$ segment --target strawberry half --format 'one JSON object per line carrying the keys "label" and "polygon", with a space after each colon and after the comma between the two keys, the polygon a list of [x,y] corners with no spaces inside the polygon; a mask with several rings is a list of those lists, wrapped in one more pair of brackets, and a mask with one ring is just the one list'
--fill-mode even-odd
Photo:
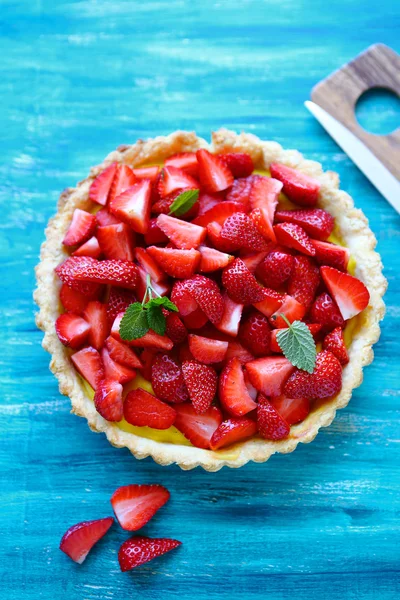
{"label": "strawberry half", "polygon": [[160,172],[160,167],[156,166],[152,166],[148,167],[142,167],[133,169],[133,173],[136,178],[137,179],[141,180],[142,179],[147,179],[151,181],[153,183],[156,181],[158,176]]}
{"label": "strawberry half", "polygon": [[199,176],[201,184],[206,190],[212,193],[225,190],[231,186],[234,180],[233,174],[219,156],[211,154],[207,149],[201,149],[196,152],[196,155],[199,167]]}
{"label": "strawberry half", "polygon": [[369,293],[365,285],[358,279],[348,274],[327,266],[322,266],[320,270],[323,280],[329,292],[335,300],[344,319],[347,320],[355,316],[364,310],[368,305],[370,297]]}
{"label": "strawberry half", "polygon": [[321,324],[324,328],[324,330],[330,330],[337,327],[342,327],[344,324],[344,320],[340,312],[338,307],[329,294],[324,293],[318,296],[315,300],[310,311],[310,317],[313,322]]}
{"label": "strawberry half", "polygon": [[163,214],[160,214],[157,219],[157,225],[177,248],[184,249],[197,249],[204,240],[207,232],[205,228],[194,224],[183,221],[180,219]]}
{"label": "strawberry half", "polygon": [[291,323],[297,320],[300,321],[302,320],[306,312],[306,307],[290,296],[286,294],[284,301],[277,311],[272,316],[271,314],[270,322],[274,327],[279,328],[284,328],[288,326],[286,322],[281,315],[285,315],[286,319]]}
{"label": "strawberry half", "polygon": [[142,427],[146,426],[154,429],[163,430],[170,428],[174,423],[176,415],[176,411],[171,407],[143,389],[139,388],[129,392],[124,401],[124,417],[127,422],[134,426]]}
{"label": "strawberry half", "polygon": [[99,383],[104,377],[104,368],[102,360],[99,353],[96,349],[90,347],[86,347],[72,355],[71,359],[76,369],[89,384],[94,389],[96,389]]}
{"label": "strawberry half", "polygon": [[279,194],[282,188],[282,183],[273,178],[261,177],[256,177],[253,182],[250,195],[250,203],[252,210],[251,217],[258,230],[269,240],[276,241],[275,233],[273,228],[273,224],[275,212],[278,202]]}
{"label": "strawberry half", "polygon": [[61,281],[73,289],[81,293],[91,299],[98,297],[101,289],[100,285],[96,283],[77,281],[75,277],[75,272],[78,270],[85,269],[97,264],[97,261],[91,257],[70,257],[54,269]]}
{"label": "strawberry half", "polygon": [[293,202],[302,206],[313,207],[317,203],[320,184],[318,181],[299,171],[281,164],[273,163],[270,167],[271,176],[283,183],[283,193]]}
{"label": "strawberry half", "polygon": [[120,547],[118,555],[118,559],[121,571],[126,572],[170,551],[182,544],[179,541],[167,538],[151,538],[140,536],[142,537],[134,537],[125,541]]}
{"label": "strawberry half", "polygon": [[174,155],[166,159],[164,163],[165,167],[173,167],[179,169],[183,171],[187,174],[191,176],[196,178],[198,175],[198,164],[197,160],[196,153],[192,152],[183,152]]}
{"label": "strawberry half", "polygon": [[191,176],[184,171],[174,166],[169,165],[162,168],[161,177],[158,184],[158,190],[161,197],[166,197],[178,190],[189,189],[198,189],[199,186],[197,181]]}
{"label": "strawberry half", "polygon": [[122,386],[119,382],[112,379],[103,379],[98,384],[95,391],[94,400],[95,407],[98,413],[106,420],[112,422],[118,422],[122,420],[123,416]]}
{"label": "strawberry half", "polygon": [[115,175],[113,180],[109,194],[108,201],[109,204],[118,196],[120,195],[137,182],[137,180],[134,174],[132,169],[127,165],[123,164],[118,164],[116,170]]}
{"label": "strawberry half", "polygon": [[101,519],[81,522],[69,528],[63,536],[60,543],[60,549],[74,561],[79,564],[83,563],[93,546],[107,533],[114,521],[115,520],[111,517]]}
{"label": "strawberry half", "polygon": [[96,225],[96,219],[94,215],[78,208],[75,208],[70,225],[64,238],[62,243],[68,247],[82,244],[92,237],[95,231]]}
{"label": "strawberry half", "polygon": [[342,368],[340,362],[331,352],[325,350],[317,354],[316,365],[312,374],[296,369],[289,378],[284,387],[284,394],[292,398],[301,398],[305,397],[322,399],[329,398],[337,394],[341,390],[342,384]]}
{"label": "strawberry half", "polygon": [[244,208],[238,202],[232,202],[224,201],[218,203],[208,210],[203,214],[194,219],[193,223],[205,227],[211,223],[215,222],[222,226],[228,217],[238,212],[243,212]]}
{"label": "strawberry half", "polygon": [[245,417],[234,417],[222,422],[211,438],[210,446],[213,451],[245,440],[250,438],[257,433],[257,426],[256,422],[248,417],[244,416]]}
{"label": "strawberry half", "polygon": [[319,269],[312,259],[304,255],[294,256],[293,263],[293,267],[288,286],[288,293],[294,298],[308,309],[314,300],[317,289],[320,283]]}
{"label": "strawberry half", "polygon": [[349,362],[349,357],[344,341],[342,328],[338,327],[332,331],[324,338],[323,345],[323,349],[329,351],[336,356],[336,357],[340,362],[343,366]]}
{"label": "strawberry half", "polygon": [[349,249],[332,243],[315,240],[311,240],[312,243],[316,251],[316,259],[319,264],[330,266],[342,271],[347,271],[350,255]]}
{"label": "strawberry half", "polygon": [[271,334],[268,319],[258,311],[254,310],[244,319],[240,327],[239,334],[239,339],[244,346],[256,357],[270,355],[270,340]]}
{"label": "strawberry half", "polygon": [[268,396],[277,396],[281,395],[284,384],[294,369],[293,365],[285,357],[274,357],[270,357],[260,358],[246,363],[246,370],[252,385],[259,391]]}
{"label": "strawberry half", "polygon": [[163,309],[163,313],[166,321],[166,334],[171,340],[175,344],[179,344],[186,340],[188,333],[186,327],[183,323],[178,314],[168,311]]}
{"label": "strawberry half", "polygon": [[144,367],[141,361],[137,356],[133,350],[123,343],[115,338],[111,336],[106,339],[105,345],[112,360],[121,365],[123,365],[132,369],[140,369]]}
{"label": "strawberry half", "polygon": [[172,288],[171,297],[171,301],[175,303],[178,308],[181,315],[184,316],[188,315],[193,312],[198,308],[198,304],[190,292],[186,281],[175,281]]}
{"label": "strawberry half", "polygon": [[185,282],[188,290],[200,308],[207,316],[210,321],[214,324],[218,324],[222,318],[224,310],[224,301],[217,284],[212,280],[202,275],[197,275]]}
{"label": "strawberry half", "polygon": [[199,271],[203,273],[213,272],[220,269],[224,268],[234,259],[230,254],[222,252],[214,248],[212,248],[202,245],[199,249],[201,256]]}
{"label": "strawberry half", "polygon": [[253,274],[248,269],[244,263],[240,258],[237,258],[224,269],[222,276],[222,283],[231,299],[238,303],[246,305],[261,302],[264,298],[263,288],[258,284]]}
{"label": "strawberry half", "polygon": [[115,287],[111,287],[108,300],[107,309],[107,316],[111,325],[119,313],[124,312],[129,305],[135,302],[136,299],[132,291],[121,288]]}
{"label": "strawberry half", "polygon": [[183,402],[189,398],[188,392],[185,383],[180,365],[172,358],[166,354],[159,354],[155,359],[152,365],[151,383],[156,396],[162,400],[173,403],[179,403]]}
{"label": "strawberry half", "polygon": [[227,364],[231,358],[237,358],[242,365],[246,364],[248,362],[253,361],[254,357],[245,347],[241,345],[239,341],[233,340],[228,343],[228,348],[224,359],[224,363]]}
{"label": "strawberry half", "polygon": [[107,208],[102,208],[95,214],[97,226],[99,227],[117,224],[119,224],[121,221],[117,219],[117,218],[110,214]]}
{"label": "strawberry half", "polygon": [[231,188],[228,192],[226,196],[226,201],[231,203],[235,203],[241,205],[240,210],[246,212],[250,209],[250,199],[253,183],[261,176],[257,175],[251,175],[245,178],[240,178],[235,180]]}
{"label": "strawberry half", "polygon": [[225,292],[223,296],[224,306],[224,311],[222,317],[220,321],[216,326],[219,331],[226,334],[230,336],[236,337],[238,333],[244,305],[237,303],[230,298],[226,292]]}
{"label": "strawberry half", "polygon": [[198,448],[209,449],[212,436],[223,420],[221,410],[215,406],[211,406],[202,414],[198,414],[191,403],[184,403],[176,406],[177,415],[174,425],[194,446]]}
{"label": "strawberry half", "polygon": [[69,287],[65,284],[62,284],[60,292],[60,300],[66,312],[72,312],[81,315],[85,308],[88,303],[88,297],[80,293],[80,292]]}
{"label": "strawberry half", "polygon": [[169,491],[164,487],[160,485],[140,485],[135,484],[120,487],[112,494],[111,503],[116,517],[120,525],[124,530],[131,531],[136,531],[142,528],[169,499],[170,495]]}
{"label": "strawberry half", "polygon": [[231,246],[233,250],[237,250],[240,248],[244,248],[256,251],[262,251],[267,249],[267,244],[263,237],[255,226],[250,218],[244,212],[238,212],[227,218],[222,227],[221,234],[220,232],[221,238],[227,242]]}
{"label": "strawberry half", "polygon": [[158,264],[164,272],[173,277],[180,279],[185,279],[191,277],[197,269],[200,263],[201,253],[194,249],[188,250],[169,248],[161,248],[154,246],[150,246],[146,250]]}
{"label": "strawberry half", "polygon": [[111,187],[115,174],[117,170],[117,163],[112,163],[94,179],[90,187],[89,192],[89,198],[91,201],[104,206],[106,205]]}
{"label": "strawberry half", "polygon": [[277,211],[275,214],[275,219],[278,223],[287,222],[296,224],[302,227],[309,236],[318,240],[326,240],[331,234],[334,228],[335,221],[331,214],[324,210],[319,208],[314,209],[288,210]]}
{"label": "strawberry half", "polygon": [[148,246],[160,243],[164,243],[168,242],[168,238],[165,235],[159,228],[157,224],[157,219],[155,218],[150,219],[148,229],[144,236],[145,243],[147,247]]}
{"label": "strawberry half", "polygon": [[245,383],[242,365],[238,358],[232,358],[226,365],[221,373],[219,381],[219,396],[222,406],[231,414],[235,416],[242,416],[258,407],[251,397]]}
{"label": "strawberry half", "polygon": [[304,420],[308,415],[310,411],[310,400],[307,398],[289,398],[283,395],[279,396],[280,397],[271,398],[270,402],[278,412],[283,419],[290,425],[298,423]]}
{"label": "strawberry half", "polygon": [[58,317],[55,323],[55,329],[58,337],[61,343],[66,346],[75,349],[81,348],[85,343],[91,331],[91,325],[82,317],[73,313],[68,312],[63,314]]}
{"label": "strawberry half", "polygon": [[199,414],[205,413],[211,404],[215,396],[217,388],[217,374],[213,368],[195,361],[185,361],[182,365],[182,370],[184,379],[189,396],[195,410]]}
{"label": "strawberry half", "polygon": [[96,237],[92,236],[88,241],[84,243],[80,246],[73,252],[72,251],[72,256],[86,256],[91,257],[97,259],[101,254],[101,249],[98,241]]}
{"label": "strawberry half", "polygon": [[194,358],[198,361],[205,364],[220,363],[224,358],[228,348],[228,342],[219,340],[212,339],[197,335],[191,334],[188,336],[189,348]]}
{"label": "strawberry half", "polygon": [[212,222],[207,225],[207,232],[208,242],[216,249],[221,252],[232,253],[235,249],[235,245],[231,241],[227,239],[222,237],[222,225],[216,222]]}
{"label": "strawberry half", "polygon": [[264,251],[255,253],[245,250],[240,252],[240,257],[243,261],[246,266],[253,275],[261,263],[267,255],[268,251]]}
{"label": "strawberry half", "polygon": [[127,189],[121,194],[115,197],[109,204],[109,209],[112,214],[126,223],[135,231],[139,233],[145,234],[148,229],[150,219],[151,203],[151,185],[149,180],[144,179],[133,185]]}
{"label": "strawberry half", "polygon": [[129,226],[124,223],[117,224],[100,227],[97,230],[97,235],[100,248],[107,259],[126,260],[133,261],[134,255],[134,250],[135,239],[134,234]]}
{"label": "strawberry half", "polygon": [[285,439],[290,434],[290,426],[286,420],[282,417],[276,409],[263,394],[259,395],[257,410],[257,421],[259,433],[264,439],[277,441],[278,440]]}
{"label": "strawberry half", "polygon": [[256,273],[262,283],[270,288],[279,289],[283,284],[291,275],[293,269],[294,257],[282,248],[277,247],[268,254],[267,255],[257,268]]}
{"label": "strawberry half", "polygon": [[110,323],[107,314],[107,305],[104,304],[98,301],[90,301],[86,307],[84,313],[84,317],[91,327],[89,335],[89,344],[98,350],[102,348],[110,331]]}
{"label": "strawberry half", "polygon": [[152,282],[159,283],[165,280],[167,277],[166,275],[156,262],[148,253],[144,248],[138,247],[135,250],[135,257],[140,266],[150,275]]}
{"label": "strawberry half", "polygon": [[97,261],[92,258],[92,262],[85,266],[79,266],[74,269],[73,276],[75,281],[114,285],[130,289],[135,289],[138,277],[138,267],[129,261],[121,260],[111,260]]}
{"label": "strawberry half", "polygon": [[136,376],[136,371],[124,365],[118,363],[112,359],[107,349],[104,347],[101,351],[101,355],[104,367],[105,373],[105,379],[115,381],[123,385],[133,380]]}
{"label": "strawberry half", "polygon": [[272,289],[268,288],[262,288],[263,296],[263,301],[254,303],[254,307],[265,316],[269,317],[277,311],[282,305],[286,297],[285,295],[278,292]]}
{"label": "strawberry half", "polygon": [[246,153],[227,153],[225,154],[219,154],[217,155],[225,165],[226,165],[233,175],[235,179],[240,178],[244,178],[252,174],[254,168],[254,164],[252,159],[250,155]]}
{"label": "strawberry half", "polygon": [[309,237],[304,230],[300,226],[293,223],[282,223],[274,226],[274,230],[278,243],[302,253],[313,257],[316,253],[315,249]]}

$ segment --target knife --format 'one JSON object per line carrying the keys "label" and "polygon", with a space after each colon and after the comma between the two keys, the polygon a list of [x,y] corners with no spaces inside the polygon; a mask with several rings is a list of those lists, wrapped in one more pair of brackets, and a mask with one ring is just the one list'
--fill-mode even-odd
{"label": "knife", "polygon": [[305,106],[317,120],[371,182],[393,207],[400,215],[400,183],[394,176],[370,150],[347,128],[317,104],[311,101],[306,101]]}

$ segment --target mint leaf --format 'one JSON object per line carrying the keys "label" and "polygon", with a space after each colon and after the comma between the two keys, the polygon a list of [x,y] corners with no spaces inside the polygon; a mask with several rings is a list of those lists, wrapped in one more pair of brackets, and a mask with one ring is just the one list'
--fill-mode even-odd
{"label": "mint leaf", "polygon": [[149,328],[146,316],[146,312],[140,303],[135,302],[127,308],[121,321],[119,331],[120,335],[123,340],[134,340],[143,337],[148,332]]}
{"label": "mint leaf", "polygon": [[316,359],[316,346],[312,335],[306,324],[300,321],[295,321],[286,329],[280,330],[277,335],[277,342],[284,355],[292,364],[300,369],[311,373],[314,371]]}
{"label": "mint leaf", "polygon": [[168,298],[163,296],[164,297],[159,297],[151,300],[146,304],[146,308],[150,308],[152,306],[159,306],[164,308],[170,311],[179,312],[179,310],[177,306]]}
{"label": "mint leaf", "polygon": [[193,189],[191,190],[187,190],[183,192],[175,199],[170,208],[170,214],[174,213],[174,215],[179,217],[183,215],[190,210],[195,203],[198,199],[199,195],[199,189]]}
{"label": "mint leaf", "polygon": [[146,310],[147,323],[151,329],[160,335],[164,335],[166,330],[166,320],[162,312],[161,306],[152,305],[154,306],[149,306]]}

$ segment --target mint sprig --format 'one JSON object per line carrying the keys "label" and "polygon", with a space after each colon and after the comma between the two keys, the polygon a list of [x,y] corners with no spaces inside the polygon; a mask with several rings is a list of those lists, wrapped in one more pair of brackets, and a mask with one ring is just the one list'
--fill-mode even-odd
{"label": "mint sprig", "polygon": [[292,364],[300,369],[311,373],[314,371],[316,359],[316,347],[314,339],[309,329],[305,323],[297,320],[292,323],[289,322],[285,315],[281,313],[280,316],[287,322],[288,327],[279,331],[277,335],[277,342],[284,355]]}
{"label": "mint sprig", "polygon": [[191,189],[183,192],[176,198],[170,207],[169,215],[173,214],[178,217],[183,215],[191,209],[198,199],[199,195],[199,189]]}
{"label": "mint sprig", "polygon": [[[153,289],[149,275],[147,275],[147,286],[142,303],[136,302],[131,304],[126,310],[121,321],[119,331],[120,335],[123,340],[129,341],[141,338],[151,329],[156,333],[160,335],[164,335],[166,330],[166,320],[163,312],[163,308],[170,311],[178,312],[178,308],[167,297],[162,297]],[[159,297],[152,298],[154,293]]]}

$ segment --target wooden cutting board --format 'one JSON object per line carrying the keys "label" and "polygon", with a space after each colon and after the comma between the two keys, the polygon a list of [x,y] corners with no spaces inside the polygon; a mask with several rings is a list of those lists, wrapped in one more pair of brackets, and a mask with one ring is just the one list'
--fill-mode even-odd
{"label": "wooden cutting board", "polygon": [[353,60],[316,85],[313,89],[311,95],[312,100],[344,125],[358,137],[392,173],[396,177],[400,180],[400,127],[390,134],[386,135],[375,135],[364,130],[357,121],[355,114],[355,107],[358,100],[363,93],[374,88],[385,88],[395,92],[400,98],[400,56],[385,44],[375,44],[359,55]]}

